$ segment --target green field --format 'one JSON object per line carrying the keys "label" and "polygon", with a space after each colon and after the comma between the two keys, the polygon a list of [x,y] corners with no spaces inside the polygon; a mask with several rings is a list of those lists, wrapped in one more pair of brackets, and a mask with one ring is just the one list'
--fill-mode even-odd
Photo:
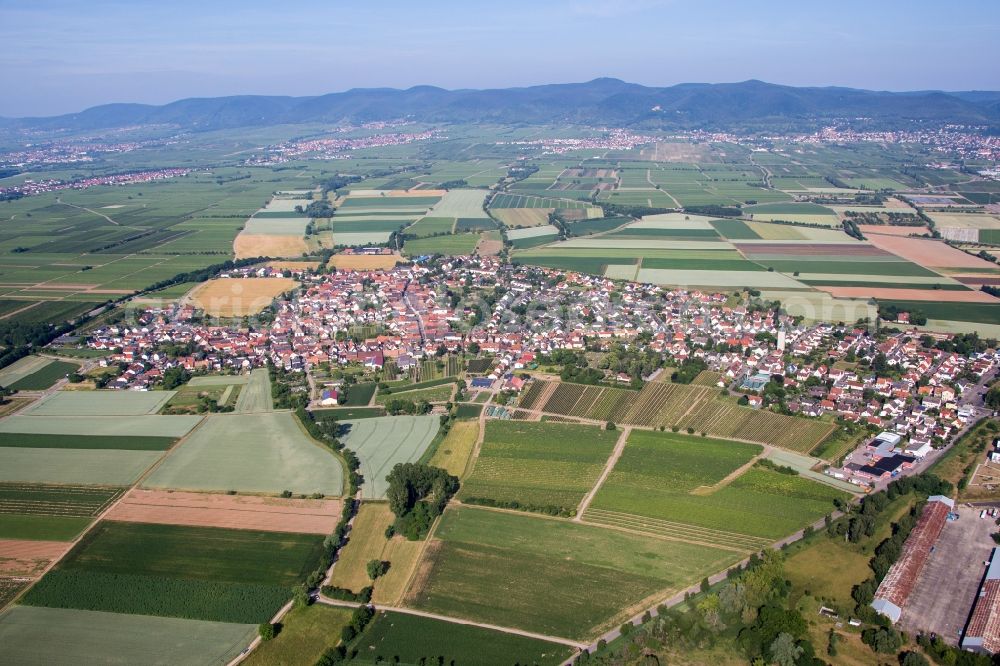
{"label": "green field", "polygon": [[[761,467],[752,467],[734,479],[725,479],[760,452],[762,447],[750,444],[671,433],[636,431],[631,435],[622,456],[596,496],[584,520],[622,526],[683,539],[752,550],[792,532],[832,511],[834,498],[847,499],[847,494],[800,477],[781,474]],[[623,514],[645,517],[649,521],[635,520]]]}
{"label": "green field", "polygon": [[363,407],[368,405],[375,393],[377,384],[372,382],[354,384],[349,386],[347,392],[347,399],[341,404],[346,407]]}
{"label": "green field", "polygon": [[22,415],[53,417],[78,416],[138,416],[156,414],[174,395],[174,391],[110,391],[60,391],[24,410]]}
{"label": "green field", "polygon": [[83,449],[107,449],[145,451],[162,451],[167,449],[177,440],[169,437],[129,436],[112,437],[91,435],[66,435],[19,433],[0,433],[0,448],[9,447]]}
{"label": "green field", "polygon": [[0,539],[16,539],[54,541],[71,541],[83,531],[91,521],[91,517],[77,517],[57,515],[37,515],[17,514],[5,512],[0,514]]}
{"label": "green field", "polygon": [[389,392],[380,392],[375,399],[376,404],[383,405],[387,402],[394,399],[409,400],[415,402],[423,400],[429,402],[444,402],[449,400],[453,391],[453,385],[450,381],[445,383],[436,382],[432,385],[421,388],[416,384],[412,386],[402,386]]}
{"label": "green field", "polygon": [[450,255],[471,255],[478,242],[479,238],[477,234],[464,233],[415,239],[406,242],[403,249],[404,254],[412,256],[439,254]]}
{"label": "green field", "polygon": [[623,610],[644,600],[653,605],[652,595],[664,597],[739,559],[739,554],[712,548],[642,536],[555,519],[466,507],[451,507],[446,512],[434,536],[439,539],[427,553],[434,565],[421,589],[411,591],[412,603],[418,608],[454,616],[572,638],[593,637],[601,627],[623,620]]}
{"label": "green field", "polygon": [[125,417],[115,416],[39,416],[32,413],[12,415],[0,421],[0,433],[17,433],[63,435],[76,436],[84,432],[88,436],[178,438],[183,437],[200,422],[202,417],[191,415],[174,416],[154,415]]}
{"label": "green field", "polygon": [[314,535],[104,521],[89,532],[23,599],[29,605],[232,622],[264,622],[291,596],[291,587],[301,582],[317,565],[322,552],[322,538]]}
{"label": "green field", "polygon": [[160,576],[202,581],[216,581],[291,587],[299,582],[316,567],[322,551],[322,536],[276,532],[109,521],[104,520],[89,532],[59,564],[58,569],[64,571],[82,571],[112,574]]}
{"label": "green field", "polygon": [[360,472],[364,478],[362,490],[365,499],[383,499],[387,488],[385,478],[395,464],[419,460],[437,433],[440,423],[438,416],[427,415],[423,416],[390,416],[341,422],[346,430],[340,436],[341,441],[357,455],[361,462]]}
{"label": "green field", "polygon": [[26,390],[44,390],[50,388],[59,380],[71,373],[76,372],[79,368],[79,364],[63,361],[52,361],[40,369],[6,387],[17,391]]}
{"label": "green field", "polygon": [[879,300],[879,306],[895,306],[901,310],[910,312],[919,311],[930,319],[971,322],[985,324],[1000,324],[1000,304],[984,303],[951,302],[947,300],[947,295],[942,295],[942,301],[923,301]]}
{"label": "green field", "polygon": [[404,234],[422,237],[433,236],[437,234],[448,234],[452,232],[455,224],[455,219],[451,217],[425,217],[418,220],[413,224],[404,230]]}
{"label": "green field", "polygon": [[[288,489],[294,493],[340,495],[343,487],[343,468],[340,460],[330,451],[308,437],[291,412],[266,412],[262,413],[218,414],[206,417],[202,425],[180,444],[144,482],[144,487],[215,491],[237,490],[243,492],[278,493]],[[241,394],[241,398],[251,389],[249,384]]]}
{"label": "green field", "polygon": [[464,481],[459,497],[464,501],[473,503],[492,502],[516,508],[572,515],[585,495],[594,485],[613,449],[620,433],[586,425],[491,420],[486,423],[485,439],[471,476]]}
{"label": "green field", "polygon": [[269,412],[273,409],[270,380],[268,370],[263,368],[257,368],[251,372],[248,380],[240,393],[235,406],[235,412],[242,413]]}
{"label": "green field", "polygon": [[107,488],[88,486],[26,484],[9,483],[0,485],[0,514],[29,514],[68,517],[88,517],[95,516],[108,506],[124,492],[124,488]]}
{"label": "green field", "polygon": [[145,664],[167,666],[226,666],[256,635],[257,625],[212,622],[88,611],[17,606],[0,616],[0,642],[3,646],[4,659],[16,664],[44,666],[75,663],[106,664]]}
{"label": "green field", "polygon": [[485,666],[509,666],[513,664],[558,664],[572,655],[572,649],[565,646],[526,637],[481,628],[469,625],[462,625],[396,612],[380,612],[359,639],[360,654],[350,662],[358,664],[397,663],[409,666],[436,663],[439,657],[444,657],[445,663],[466,664],[479,664]]}
{"label": "green field", "polygon": [[83,484],[125,486],[131,484],[163,454],[159,451],[95,449],[37,448],[7,447],[0,450],[0,482],[26,482],[60,484]]}
{"label": "green field", "polygon": [[313,410],[312,413],[317,420],[335,420],[342,421],[381,417],[386,415],[385,410],[380,407],[356,407],[354,408],[334,408]]}

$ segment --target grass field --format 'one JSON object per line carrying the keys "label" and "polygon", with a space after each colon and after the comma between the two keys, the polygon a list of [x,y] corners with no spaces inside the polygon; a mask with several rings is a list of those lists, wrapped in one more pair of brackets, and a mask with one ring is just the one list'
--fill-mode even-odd
{"label": "grass field", "polygon": [[[353,525],[348,543],[340,552],[331,579],[332,585],[350,589],[356,592],[374,583],[375,591],[372,599],[377,603],[394,605],[398,602],[423,546],[422,542],[411,542],[399,535],[387,540],[385,534],[387,529],[396,519],[386,503],[363,503]],[[373,583],[369,578],[366,571],[367,563],[374,559],[389,562],[389,571]]]}
{"label": "grass field", "polygon": [[459,496],[463,501],[474,502],[484,500],[508,504],[516,503],[528,510],[553,510],[560,513],[572,515],[580,502],[597,480],[620,434],[593,426],[569,424],[491,420],[486,423],[485,439],[472,473],[464,482]]}
{"label": "grass field", "polygon": [[347,399],[342,404],[347,407],[360,407],[367,406],[371,401],[376,389],[377,384],[373,382],[359,383],[349,386],[347,393]]}
{"label": "grass field", "polygon": [[238,490],[244,492],[278,493],[288,489],[294,493],[340,495],[343,487],[343,468],[339,459],[331,452],[308,438],[291,412],[247,414],[212,415],[171,453],[144,483],[145,487],[214,491]]}
{"label": "grass field", "polygon": [[256,625],[212,622],[88,611],[17,606],[0,616],[0,642],[4,647],[4,659],[17,664],[45,666],[53,664],[77,663],[183,665],[209,665],[223,666],[237,656],[256,634]]}
{"label": "grass field", "polygon": [[294,608],[283,618],[281,631],[274,639],[260,644],[242,663],[248,666],[312,666],[325,650],[339,643],[341,629],[350,622],[352,611],[346,608],[338,608],[316,604]]}
{"label": "grass field", "polygon": [[553,635],[581,638],[594,636],[599,628],[622,620],[626,609],[646,600],[652,605],[651,595],[667,595],[733,562],[740,556],[728,551],[646,537],[561,520],[468,507],[449,507],[438,528],[428,559],[429,571],[422,566],[410,599],[417,608]]}
{"label": "grass field", "polygon": [[444,469],[450,474],[462,478],[465,473],[479,433],[479,421],[470,421],[455,421],[445,438],[440,444],[429,462],[430,465]]}
{"label": "grass field", "polygon": [[832,511],[834,498],[847,499],[847,494],[797,476],[784,475],[764,468],[753,467],[734,478],[726,478],[762,451],[757,445],[677,434],[634,431],[619,461],[598,493],[584,519],[615,525],[616,514],[631,514],[656,520],[641,522],[619,516],[621,523],[673,537],[751,550],[794,531]]}
{"label": "grass field", "polygon": [[270,305],[277,296],[298,286],[298,282],[290,278],[218,278],[204,283],[192,292],[190,296],[195,307],[204,310],[207,315],[217,317],[239,317],[257,314]]}
{"label": "grass field", "polygon": [[453,385],[450,381],[445,383],[434,382],[433,385],[427,385],[423,382],[409,386],[402,386],[390,392],[380,392],[375,399],[376,404],[383,405],[388,401],[395,399],[409,400],[416,402],[423,400],[430,402],[445,402],[450,399],[453,389]]}
{"label": "grass field", "polygon": [[483,666],[508,666],[512,664],[558,664],[572,655],[571,648],[530,638],[485,629],[469,625],[459,625],[402,613],[380,612],[358,642],[362,648],[352,664],[397,663],[411,666],[436,663],[439,657],[444,657],[445,663],[466,664],[479,664]]}
{"label": "grass field", "polygon": [[384,498],[387,487],[385,477],[396,463],[418,461],[438,431],[439,421],[438,416],[422,416],[393,416],[342,422],[349,429],[340,437],[346,446],[356,453],[361,462],[360,472],[365,479],[362,489],[363,497],[369,499]]}

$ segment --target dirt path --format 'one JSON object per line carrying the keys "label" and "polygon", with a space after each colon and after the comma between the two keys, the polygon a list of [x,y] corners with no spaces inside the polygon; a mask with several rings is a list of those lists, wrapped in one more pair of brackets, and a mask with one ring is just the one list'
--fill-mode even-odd
{"label": "dirt path", "polygon": [[651,170],[647,169],[646,173],[647,177],[647,182],[654,188],[670,197],[674,203],[677,208],[682,208],[681,203],[667,190],[657,186],[657,185],[651,178]]}
{"label": "dirt path", "polygon": [[601,474],[594,485],[581,502],[573,519],[574,522],[582,522],[583,515],[615,466],[623,453],[627,440],[631,432],[631,427],[625,426],[612,451]]}
{"label": "dirt path", "polygon": [[[376,610],[406,614],[462,625],[479,627],[485,629],[559,644],[579,649],[583,648],[587,644],[562,637],[540,634],[523,630],[464,619],[451,617],[429,612],[400,607],[373,605]],[[319,602],[327,605],[352,608],[356,608],[359,604],[320,597]]]}
{"label": "dirt path", "polygon": [[[82,206],[68,203],[61,200],[58,196],[55,201],[60,204],[63,205],[86,211],[92,214],[103,218],[114,226],[123,226],[111,218],[107,215]],[[135,228],[133,227],[125,227],[128,228]]]}
{"label": "dirt path", "polygon": [[4,315],[0,317],[0,319],[6,319],[14,316],[39,305],[42,301],[37,301],[28,303],[25,307],[15,310]]}
{"label": "dirt path", "polygon": [[703,496],[710,495],[727,486],[755,465],[760,460],[770,454],[773,449],[770,445],[763,445],[763,449],[760,453],[716,483],[709,486],[700,486],[692,490],[690,494],[694,495]]}

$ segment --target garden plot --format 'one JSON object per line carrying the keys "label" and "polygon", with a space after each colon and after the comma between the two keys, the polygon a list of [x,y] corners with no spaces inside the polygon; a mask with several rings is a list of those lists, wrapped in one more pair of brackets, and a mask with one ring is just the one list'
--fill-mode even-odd
{"label": "garden plot", "polygon": [[4,647],[4,657],[12,663],[38,666],[69,663],[136,663],[170,666],[213,664],[219,666],[229,663],[257,634],[257,625],[215,622],[75,610],[17,606],[0,616],[0,642]]}
{"label": "garden plot", "polygon": [[340,495],[343,487],[343,467],[341,461],[331,452],[308,438],[292,413],[288,412],[212,415],[163,461],[143,485],[148,488],[166,488],[205,491],[225,491],[232,490],[255,493],[279,493],[285,490],[298,494]]}
{"label": "garden plot", "polygon": [[388,485],[385,478],[396,463],[415,462],[419,460],[437,433],[440,425],[438,416],[427,415],[423,416],[402,416],[380,417],[342,422],[347,431],[339,438],[357,455],[361,462],[360,472],[365,479],[362,489],[364,499],[384,499]]}

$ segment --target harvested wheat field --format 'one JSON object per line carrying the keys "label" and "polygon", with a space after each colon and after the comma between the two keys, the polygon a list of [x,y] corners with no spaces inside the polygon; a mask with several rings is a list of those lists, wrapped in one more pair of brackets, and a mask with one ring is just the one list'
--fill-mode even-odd
{"label": "harvested wheat field", "polygon": [[906,237],[914,234],[919,235],[929,233],[927,226],[902,226],[880,225],[858,225],[863,234],[868,238],[873,234],[891,236],[899,236]]}
{"label": "harvested wheat field", "polygon": [[267,266],[275,270],[309,270],[318,268],[321,262],[313,261],[274,261],[268,263]]}
{"label": "harvested wheat field", "polygon": [[838,298],[873,298],[889,300],[938,301],[978,303],[999,303],[997,299],[981,291],[972,290],[962,291],[947,291],[928,289],[885,288],[875,287],[853,287],[820,286],[816,288]]}
{"label": "harvested wheat field", "polygon": [[342,502],[337,499],[299,499],[154,490],[133,489],[106,515],[107,520],[161,524],[313,534],[330,534],[335,528],[342,510]]}
{"label": "harvested wheat field", "polygon": [[209,316],[230,317],[240,317],[259,313],[271,304],[272,300],[279,295],[296,287],[298,282],[290,278],[218,278],[204,283],[191,292],[190,296],[195,307],[204,310]]}
{"label": "harvested wheat field", "polygon": [[521,227],[531,227],[545,225],[549,224],[548,215],[556,210],[552,208],[504,208],[502,209],[492,209],[491,213],[500,219],[506,226],[514,228]]}
{"label": "harvested wheat field", "polygon": [[903,237],[877,234],[873,234],[867,238],[873,245],[910,261],[926,267],[969,268],[997,268],[994,264],[965,253],[937,240]]}
{"label": "harvested wheat field", "polygon": [[237,259],[263,257],[298,257],[309,251],[305,239],[299,236],[283,235],[251,234],[241,233],[234,239],[234,251]]}
{"label": "harvested wheat field", "polygon": [[0,574],[9,575],[32,576],[40,573],[51,562],[61,557],[73,544],[66,542],[8,539],[0,539]]}
{"label": "harvested wheat field", "polygon": [[357,271],[366,270],[389,270],[402,260],[399,254],[396,253],[388,255],[364,255],[340,254],[332,256],[328,265],[341,270],[353,270]]}
{"label": "harvested wheat field", "polygon": [[487,232],[481,235],[475,251],[480,256],[498,256],[503,249],[503,242],[491,236],[491,232]]}

